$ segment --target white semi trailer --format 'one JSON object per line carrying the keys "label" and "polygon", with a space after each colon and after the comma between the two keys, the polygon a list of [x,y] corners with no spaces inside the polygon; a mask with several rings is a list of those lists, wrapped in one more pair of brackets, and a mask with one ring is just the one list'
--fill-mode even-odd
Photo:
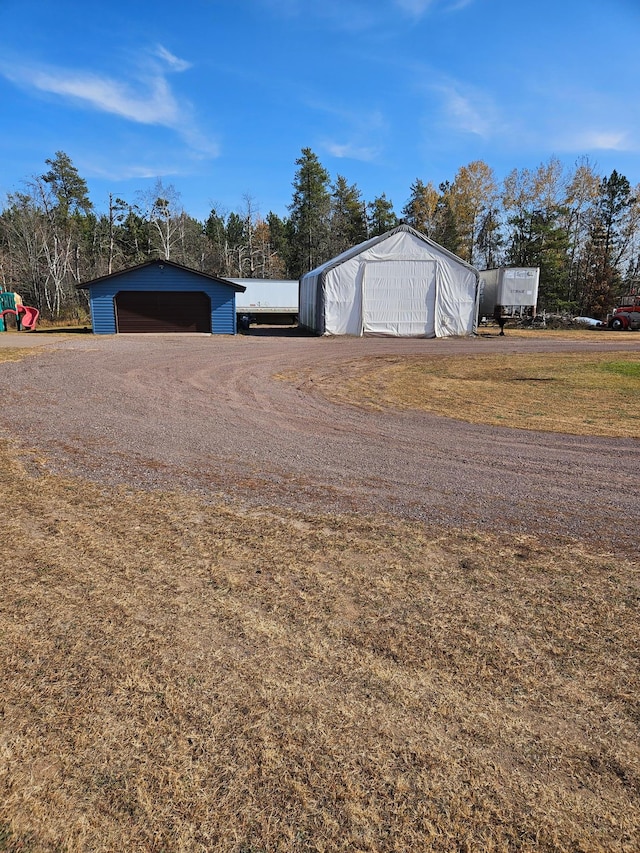
{"label": "white semi trailer", "polygon": [[479,298],[479,311],[478,316],[481,322],[484,318],[489,319],[493,317],[495,306],[500,304],[503,308],[503,314],[510,316],[528,316],[535,317],[536,311],[540,271],[539,267],[501,267],[487,270],[480,271]]}
{"label": "white semi trailer", "polygon": [[296,324],[298,317],[299,293],[299,282],[295,280],[278,280],[264,279],[230,278],[231,282],[243,285],[246,291],[236,294],[236,310],[239,328],[246,327],[249,323],[266,324]]}

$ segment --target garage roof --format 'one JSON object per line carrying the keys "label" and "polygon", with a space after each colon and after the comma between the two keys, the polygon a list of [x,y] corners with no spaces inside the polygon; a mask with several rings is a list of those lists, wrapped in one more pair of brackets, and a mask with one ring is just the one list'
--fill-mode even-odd
{"label": "garage roof", "polygon": [[76,285],[77,289],[85,289],[89,288],[93,285],[107,280],[111,280],[120,276],[146,267],[155,266],[161,267],[167,266],[186,271],[194,275],[226,285],[227,285],[235,291],[241,293],[246,290],[245,286],[239,284],[234,281],[200,271],[172,261],[161,259],[155,259],[150,261],[90,280]]}

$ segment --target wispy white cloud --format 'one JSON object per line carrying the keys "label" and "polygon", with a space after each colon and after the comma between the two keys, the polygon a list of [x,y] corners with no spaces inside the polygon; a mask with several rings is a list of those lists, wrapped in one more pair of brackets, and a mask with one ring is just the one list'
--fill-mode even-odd
{"label": "wispy white cloud", "polygon": [[443,81],[430,87],[441,99],[442,112],[445,122],[452,128],[461,132],[475,135],[487,140],[504,125],[496,107],[488,95],[472,87],[466,86],[456,81]]}
{"label": "wispy white cloud", "polygon": [[375,3],[365,0],[258,0],[273,13],[283,18],[294,19],[311,19],[327,23],[336,30],[354,32],[373,30],[389,26],[389,7],[400,10],[404,17],[416,22],[433,10],[439,9],[445,12],[456,12],[470,6],[476,0],[388,0],[384,3],[380,2]]}
{"label": "wispy white cloud", "polygon": [[4,75],[21,86],[68,98],[97,110],[114,114],[138,123],[174,127],[179,120],[180,110],[165,78],[161,76],[154,76],[140,82],[136,88],[130,85],[111,78],[90,73],[50,67],[40,69],[28,68],[16,69]]}
{"label": "wispy white cloud", "polygon": [[445,12],[454,12],[459,11],[471,5],[476,0],[451,0],[451,2],[446,2],[446,0],[394,0],[395,5],[408,15],[417,19],[422,17],[437,6]]}
{"label": "wispy white cloud", "polygon": [[484,142],[494,141],[502,147],[532,148],[562,152],[618,151],[627,152],[640,150],[640,135],[634,132],[629,121],[621,120],[618,110],[608,103],[601,108],[603,121],[593,122],[594,96],[586,98],[575,91],[572,97],[558,99],[554,91],[543,93],[520,90],[515,101],[513,93],[503,93],[501,103],[485,91],[459,81],[447,79],[430,86],[440,99],[440,122],[453,131],[477,137]]}
{"label": "wispy white cloud", "polygon": [[329,154],[339,159],[349,159],[367,162],[375,161],[381,155],[382,147],[360,146],[351,142],[345,143],[332,142],[326,139],[322,144]]}
{"label": "wispy white cloud", "polygon": [[564,84],[546,78],[528,90],[524,105],[530,117],[529,123],[532,135],[538,145],[549,144],[557,151],[568,152],[640,152],[640,121],[635,111],[629,109],[630,90],[625,89],[624,82],[618,87],[599,80],[571,80]]}
{"label": "wispy white cloud", "polygon": [[558,150],[578,151],[621,151],[619,152],[638,150],[638,144],[633,142],[630,134],[626,131],[588,129],[561,136],[557,141],[556,146]]}
{"label": "wispy white cloud", "polygon": [[178,58],[160,44],[153,52],[146,56],[136,74],[127,80],[83,70],[77,70],[46,65],[34,66],[15,64],[0,65],[0,74],[21,88],[38,91],[63,98],[77,106],[111,114],[135,123],[160,126],[173,130],[202,156],[218,156],[218,146],[205,138],[196,127],[188,103],[175,97],[167,74],[183,72],[190,67],[190,63]]}
{"label": "wispy white cloud", "polygon": [[387,122],[379,109],[365,110],[358,111],[351,106],[341,106],[324,102],[312,101],[310,107],[330,117],[332,128],[331,135],[326,134],[320,142],[321,147],[334,157],[370,162],[376,160],[383,152],[383,140],[388,130]]}
{"label": "wispy white cloud", "polygon": [[161,45],[157,45],[155,52],[155,55],[166,63],[172,71],[180,72],[185,71],[192,67],[192,63],[177,57]]}
{"label": "wispy white cloud", "polygon": [[144,164],[129,163],[120,165],[111,163],[109,165],[94,160],[85,162],[84,167],[87,173],[93,177],[97,177],[108,180],[119,181],[134,179],[155,179],[166,176],[176,175],[178,170],[173,166],[155,164],[151,166]]}

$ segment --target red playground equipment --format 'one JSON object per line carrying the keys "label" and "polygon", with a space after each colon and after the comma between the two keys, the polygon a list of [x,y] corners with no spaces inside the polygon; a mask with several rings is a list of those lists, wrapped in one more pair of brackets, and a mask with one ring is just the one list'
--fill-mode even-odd
{"label": "red playground equipment", "polygon": [[34,331],[39,315],[38,309],[23,304],[21,296],[17,293],[6,291],[8,292],[0,292],[0,333],[7,330],[6,316],[15,316],[17,330]]}

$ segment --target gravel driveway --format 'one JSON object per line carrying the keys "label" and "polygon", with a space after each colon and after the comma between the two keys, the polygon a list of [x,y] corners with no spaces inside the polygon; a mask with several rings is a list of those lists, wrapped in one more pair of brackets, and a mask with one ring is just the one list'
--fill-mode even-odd
{"label": "gravel driveway", "polygon": [[639,443],[633,440],[583,437],[472,425],[418,412],[372,412],[327,401],[308,384],[301,387],[272,378],[278,372],[311,366],[321,372],[340,371],[341,362],[372,355],[492,353],[639,350],[640,340],[632,335],[618,341],[483,337],[463,340],[307,338],[290,331],[262,329],[246,336],[226,337],[163,335],[96,336],[0,335],[0,345],[44,344],[42,355],[0,365],[0,434],[39,454],[55,470],[135,487],[190,488],[218,498],[316,511],[385,512],[427,523],[536,534],[545,540],[569,537],[581,539],[599,548],[637,554],[636,522],[640,513],[638,466]]}

